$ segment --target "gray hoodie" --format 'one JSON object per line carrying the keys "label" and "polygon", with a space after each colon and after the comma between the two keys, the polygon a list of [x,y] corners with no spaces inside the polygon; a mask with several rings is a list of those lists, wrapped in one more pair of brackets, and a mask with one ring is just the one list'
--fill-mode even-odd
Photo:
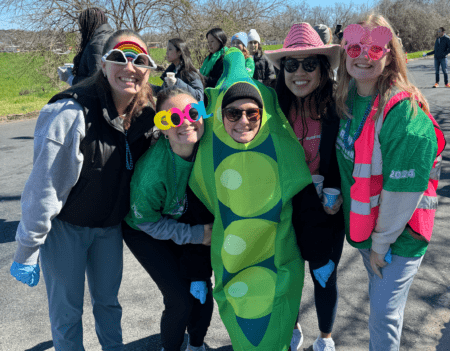
{"label": "gray hoodie", "polygon": [[34,134],[34,145],[33,168],[24,188],[21,199],[22,215],[16,234],[16,241],[18,241],[18,247],[14,257],[14,261],[28,265],[37,264],[39,246],[44,243],[47,235],[51,228],[51,220],[58,215],[64,205],[73,186],[77,183],[83,163],[83,155],[80,150],[80,144],[85,135],[85,124],[82,106],[72,99],[62,99],[54,103],[45,105],[38,118]]}

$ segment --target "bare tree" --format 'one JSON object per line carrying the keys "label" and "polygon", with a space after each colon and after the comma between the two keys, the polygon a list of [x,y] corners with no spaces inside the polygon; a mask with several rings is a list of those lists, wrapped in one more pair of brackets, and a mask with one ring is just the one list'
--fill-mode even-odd
{"label": "bare tree", "polygon": [[140,0],[100,0],[96,1],[86,0],[0,0],[0,11],[12,13],[18,19],[15,21],[20,23],[24,29],[34,30],[51,29],[75,30],[77,26],[77,19],[80,12],[89,7],[98,7],[104,10],[107,15],[116,29],[127,28],[131,29],[137,32],[160,27],[161,25],[160,17],[162,12],[166,12],[177,6],[181,3],[188,3],[190,0],[148,0],[144,1]]}

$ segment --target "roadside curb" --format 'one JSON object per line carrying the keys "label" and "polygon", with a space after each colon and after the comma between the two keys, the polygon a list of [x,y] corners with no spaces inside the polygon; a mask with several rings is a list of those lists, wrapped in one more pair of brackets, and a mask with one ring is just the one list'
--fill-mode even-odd
{"label": "roadside curb", "polygon": [[4,116],[0,116],[0,124],[5,123],[18,121],[28,119],[33,119],[38,117],[39,115],[40,110],[36,110],[31,112],[22,114],[12,114]]}

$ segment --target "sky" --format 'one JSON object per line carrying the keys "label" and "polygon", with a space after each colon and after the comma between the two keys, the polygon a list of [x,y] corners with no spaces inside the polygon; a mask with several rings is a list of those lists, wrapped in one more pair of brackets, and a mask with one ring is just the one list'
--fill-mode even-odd
{"label": "sky", "polygon": [[[20,26],[16,24],[11,24],[9,21],[11,17],[11,13],[0,13],[0,30],[11,29],[25,29]],[[310,7],[319,6],[317,5],[324,7],[333,5],[336,3],[349,3],[349,0],[319,0],[321,1],[313,0],[306,0],[306,4],[307,2]],[[362,0],[352,0],[353,4],[358,5],[368,3],[370,4],[374,1]],[[293,3],[301,3],[301,1],[296,1],[294,0]]]}

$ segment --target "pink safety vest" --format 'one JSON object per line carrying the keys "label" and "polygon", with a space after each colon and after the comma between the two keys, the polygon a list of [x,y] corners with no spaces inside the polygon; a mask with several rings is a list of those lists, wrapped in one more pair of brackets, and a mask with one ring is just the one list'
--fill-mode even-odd
{"label": "pink safety vest", "polygon": [[[351,203],[350,216],[350,236],[353,241],[360,242],[367,240],[375,228],[379,212],[379,199],[383,185],[382,165],[380,144],[376,135],[376,126],[377,122],[372,119],[378,108],[379,100],[379,94],[374,102],[371,112],[368,117],[360,136],[355,143],[355,161],[353,175],[355,182],[350,190]],[[413,230],[421,235],[429,242],[431,238],[438,201],[436,192],[439,178],[442,158],[441,154],[446,144],[444,134],[431,114],[427,114],[434,126],[438,144],[438,152],[431,171],[427,189],[408,223]],[[383,120],[378,122],[382,123],[391,109],[398,103],[410,97],[408,92],[399,92],[388,101],[383,112]],[[403,173],[397,176],[402,177]],[[380,130],[381,125],[377,125]]]}

